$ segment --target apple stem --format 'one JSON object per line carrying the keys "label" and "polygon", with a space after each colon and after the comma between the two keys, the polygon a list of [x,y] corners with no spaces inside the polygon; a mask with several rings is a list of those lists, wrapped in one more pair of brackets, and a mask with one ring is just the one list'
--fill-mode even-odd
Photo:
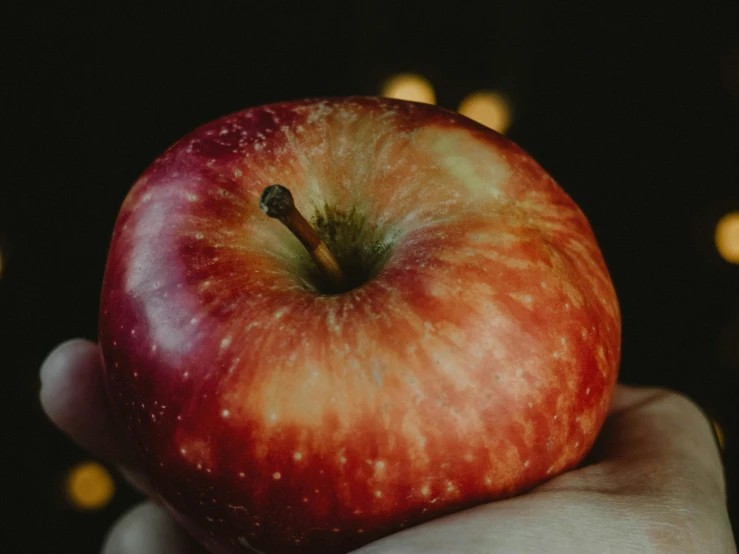
{"label": "apple stem", "polygon": [[322,272],[338,287],[343,287],[345,283],[345,277],[337,261],[324,242],[295,206],[293,197],[288,188],[278,184],[273,184],[265,188],[262,193],[259,204],[263,212],[269,216],[280,221],[293,233],[304,246]]}

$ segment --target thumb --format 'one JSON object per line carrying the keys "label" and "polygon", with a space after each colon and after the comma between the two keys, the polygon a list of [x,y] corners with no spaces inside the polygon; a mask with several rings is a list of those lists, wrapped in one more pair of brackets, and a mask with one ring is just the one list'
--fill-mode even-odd
{"label": "thumb", "polygon": [[708,417],[692,400],[681,394],[663,389],[630,387],[619,385],[616,389],[608,416],[591,454],[594,465],[589,468],[609,478],[612,485],[625,488],[629,492],[646,494],[657,492],[671,494],[681,489],[725,504],[726,494],[723,464],[713,429]]}
{"label": "thumb", "polygon": [[720,453],[710,419],[694,402],[684,395],[666,389],[635,387],[618,385],[615,390],[608,416],[595,446],[594,453],[598,458],[616,460],[663,460],[686,457],[710,471],[723,473]]}

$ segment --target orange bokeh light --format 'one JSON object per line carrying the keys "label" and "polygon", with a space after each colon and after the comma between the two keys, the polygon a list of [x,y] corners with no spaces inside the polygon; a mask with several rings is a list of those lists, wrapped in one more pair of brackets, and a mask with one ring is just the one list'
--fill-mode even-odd
{"label": "orange bokeh light", "polygon": [[739,264],[739,212],[732,212],[721,218],[716,227],[715,234],[715,241],[717,249],[722,258],[731,263]]}
{"label": "orange bokeh light", "polygon": [[384,97],[393,98],[430,104],[435,104],[435,94],[434,89],[430,82],[421,75],[409,73],[404,73],[395,75],[386,80],[381,89],[380,95]]}
{"label": "orange bokeh light", "polygon": [[512,109],[509,101],[503,94],[497,91],[478,91],[470,94],[461,101],[458,112],[502,134],[506,133],[512,122]]}
{"label": "orange bokeh light", "polygon": [[84,510],[95,510],[106,506],[111,500],[115,491],[115,484],[109,472],[100,464],[94,461],[87,461],[76,465],[67,473],[65,490],[68,500],[74,507]]}

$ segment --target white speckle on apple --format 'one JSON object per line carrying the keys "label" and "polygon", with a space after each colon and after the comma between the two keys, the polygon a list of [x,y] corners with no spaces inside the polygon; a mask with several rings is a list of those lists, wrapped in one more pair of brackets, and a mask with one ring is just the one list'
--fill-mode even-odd
{"label": "white speckle on apple", "polygon": [[230,416],[230,411],[227,409],[223,409],[221,413],[222,417],[227,418]]}
{"label": "white speckle on apple", "polygon": [[308,498],[307,497],[303,497],[303,500],[302,498],[303,503],[307,503],[308,502]]}
{"label": "white speckle on apple", "polygon": [[202,470],[202,464],[198,463],[197,465],[197,469],[200,470]]}
{"label": "white speckle on apple", "polygon": [[135,335],[136,334],[136,330],[135,329],[131,329],[131,332],[130,330],[131,335]]}
{"label": "white speckle on apple", "polygon": [[238,474],[240,478],[244,478],[245,477],[245,473],[243,472],[239,472],[239,474]]}
{"label": "white speckle on apple", "polygon": [[144,203],[148,203],[151,199],[151,193],[148,193],[143,195],[142,199]]}
{"label": "white speckle on apple", "polygon": [[516,377],[520,377],[519,378],[523,375],[523,370],[521,368],[517,368],[515,373]]}
{"label": "white speckle on apple", "polygon": [[586,395],[589,395],[591,391],[591,389],[592,388],[588,387],[585,392]]}
{"label": "white speckle on apple", "polygon": [[186,370],[183,374],[183,375],[186,379],[189,375],[189,372],[187,371]]}
{"label": "white speckle on apple", "polygon": [[231,336],[227,336],[221,340],[220,345],[221,350],[224,350],[230,346],[232,340]]}
{"label": "white speckle on apple", "polygon": [[277,419],[277,414],[273,412],[269,415],[269,419],[272,421],[276,421]]}
{"label": "white speckle on apple", "polygon": [[430,489],[429,485],[424,485],[422,489],[421,490],[422,495],[425,496],[429,496],[430,494]]}
{"label": "white speckle on apple", "polygon": [[199,240],[203,239],[204,235],[201,233],[196,233],[195,236],[196,239]]}
{"label": "white speckle on apple", "polygon": [[378,490],[377,489],[374,493],[375,497],[379,498],[382,497],[382,491]]}
{"label": "white speckle on apple", "polygon": [[385,467],[385,462],[381,460],[380,460],[375,463],[376,470],[383,470]]}
{"label": "white speckle on apple", "polygon": [[347,458],[343,456],[341,456],[339,460],[341,464],[343,464],[347,462]]}
{"label": "white speckle on apple", "polygon": [[552,473],[554,469],[554,466],[551,466],[547,469],[546,474],[548,475]]}
{"label": "white speckle on apple", "polygon": [[286,311],[284,308],[282,308],[275,311],[274,316],[275,319],[279,319],[282,318]]}
{"label": "white speckle on apple", "polygon": [[188,194],[187,196],[187,200],[191,202],[195,202],[198,199],[196,195],[192,194]]}
{"label": "white speckle on apple", "polygon": [[576,447],[574,448],[578,448],[580,445],[580,441],[577,441],[574,446]]}
{"label": "white speckle on apple", "polygon": [[555,352],[554,354],[553,352],[553,357],[554,359],[558,359],[560,358],[560,354],[559,352]]}
{"label": "white speckle on apple", "polygon": [[474,458],[472,454],[470,453],[466,453],[464,457],[465,461],[470,462],[472,462]]}
{"label": "white speckle on apple", "polygon": [[301,460],[303,456],[301,452],[296,452],[293,454],[293,458],[296,462],[297,461]]}
{"label": "white speckle on apple", "polygon": [[530,460],[526,460],[523,465],[524,468],[528,468],[530,465]]}
{"label": "white speckle on apple", "polygon": [[190,321],[191,326],[192,325],[195,325],[197,323],[197,319],[196,318],[192,318]]}
{"label": "white speckle on apple", "polygon": [[157,350],[157,345],[155,344],[154,343],[151,347],[151,351],[154,352]]}

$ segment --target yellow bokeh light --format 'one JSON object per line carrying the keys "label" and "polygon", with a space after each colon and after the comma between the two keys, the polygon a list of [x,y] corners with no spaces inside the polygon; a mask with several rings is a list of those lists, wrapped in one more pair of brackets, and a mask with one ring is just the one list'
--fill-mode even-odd
{"label": "yellow bokeh light", "polygon": [[722,427],[714,419],[712,422],[713,426],[720,449],[723,452],[725,445],[724,433]]}
{"label": "yellow bokeh light", "polygon": [[735,264],[739,264],[739,212],[733,212],[723,216],[716,226],[715,237],[716,246],[720,255],[727,261]]}
{"label": "yellow bokeh light", "polygon": [[91,510],[99,509],[107,505],[111,500],[115,491],[115,484],[109,472],[99,463],[92,461],[77,464],[69,471],[66,481],[66,492],[69,502],[78,509]]}
{"label": "yellow bokeh light", "polygon": [[429,81],[422,76],[417,74],[411,74],[406,73],[392,76],[383,84],[380,95],[385,97],[431,104],[435,104],[436,99],[433,87]]}
{"label": "yellow bokeh light", "polygon": [[506,132],[512,123],[512,110],[509,102],[505,96],[501,93],[496,91],[477,91],[464,98],[460,104],[458,112],[502,134]]}

